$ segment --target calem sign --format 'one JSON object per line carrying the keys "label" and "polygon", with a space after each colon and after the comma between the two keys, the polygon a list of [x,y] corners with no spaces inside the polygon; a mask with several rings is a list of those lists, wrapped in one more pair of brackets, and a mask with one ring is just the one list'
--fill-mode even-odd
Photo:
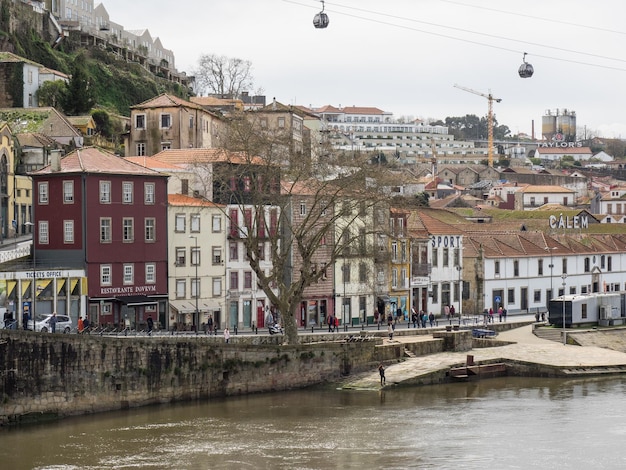
{"label": "calem sign", "polygon": [[587,215],[571,216],[564,216],[561,213],[558,217],[554,215],[550,215],[549,220],[549,225],[551,229],[587,229],[589,224]]}

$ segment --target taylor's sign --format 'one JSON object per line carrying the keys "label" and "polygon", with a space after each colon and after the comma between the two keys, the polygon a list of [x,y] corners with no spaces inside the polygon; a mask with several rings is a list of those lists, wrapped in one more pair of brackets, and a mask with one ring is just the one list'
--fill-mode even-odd
{"label": "taylor's sign", "polygon": [[556,141],[554,142],[545,142],[541,144],[540,145],[541,148],[582,148],[583,146],[582,142],[562,142]]}
{"label": "taylor's sign", "polygon": [[584,229],[588,228],[588,215],[572,216],[563,216],[561,213],[558,217],[553,215],[549,216],[549,225],[551,229]]}

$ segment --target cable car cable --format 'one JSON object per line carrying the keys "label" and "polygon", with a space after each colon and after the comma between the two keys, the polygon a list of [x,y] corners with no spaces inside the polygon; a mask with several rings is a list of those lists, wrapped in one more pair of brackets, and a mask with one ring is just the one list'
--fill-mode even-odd
{"label": "cable car cable", "polygon": [[[482,46],[514,53],[518,54],[524,52],[522,51],[468,39],[464,39],[449,35],[420,29],[352,14],[343,12],[334,11],[333,13],[339,14],[345,16],[403,29],[445,38],[453,40]],[[482,35],[510,41],[533,45],[550,49],[561,50],[565,52],[570,52],[581,55],[586,55],[601,59],[614,60],[612,61],[626,62],[626,60],[622,59],[613,58],[554,47],[496,36],[492,36],[485,33],[479,33],[452,27],[422,22],[429,25]],[[626,71],[626,68],[622,68],[599,64],[596,64],[575,60],[549,56],[533,53],[532,55],[536,57],[576,64],[619,71]],[[420,23],[420,20],[413,20],[382,13],[379,13],[361,9],[362,11],[380,15],[381,16],[387,16]],[[307,7],[309,6],[293,0],[282,0],[285,2]],[[358,8],[347,7],[334,3],[337,5],[345,8],[359,10]]]}

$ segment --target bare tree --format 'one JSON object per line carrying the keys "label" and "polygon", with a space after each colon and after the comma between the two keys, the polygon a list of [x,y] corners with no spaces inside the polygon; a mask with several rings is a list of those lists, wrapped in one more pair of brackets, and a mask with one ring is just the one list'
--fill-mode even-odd
{"label": "bare tree", "polygon": [[352,161],[350,166],[337,167],[330,163],[332,159],[327,155],[323,162],[310,162],[300,153],[293,155],[293,146],[284,132],[260,127],[254,115],[247,113],[235,118],[223,140],[231,158],[220,165],[213,165],[211,177],[214,202],[225,204],[224,212],[230,226],[229,238],[242,244],[247,259],[259,285],[271,303],[280,313],[285,332],[285,342],[291,344],[298,343],[297,324],[294,315],[308,286],[333,276],[335,262],[349,253],[354,257],[370,257],[374,249],[373,207],[385,198],[379,190],[381,168],[370,164],[366,159]]}
{"label": "bare tree", "polygon": [[204,54],[199,58],[198,67],[194,72],[198,86],[200,90],[208,93],[216,95],[237,97],[244,91],[250,90],[253,85],[253,77],[251,72],[252,64],[250,61],[211,54]]}

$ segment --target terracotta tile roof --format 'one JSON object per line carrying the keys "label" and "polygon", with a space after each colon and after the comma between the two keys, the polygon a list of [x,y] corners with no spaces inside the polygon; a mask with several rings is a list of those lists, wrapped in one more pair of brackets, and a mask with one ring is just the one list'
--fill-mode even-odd
{"label": "terracotta tile roof", "polygon": [[77,149],[60,159],[60,165],[61,169],[53,172],[51,164],[35,172],[30,175],[66,174],[73,173],[103,173],[101,174],[141,175],[160,176],[167,177],[167,175],[158,172],[133,163],[104,150],[94,147],[89,147],[82,149]]}
{"label": "terracotta tile roof", "polygon": [[448,224],[429,215],[424,211],[417,211],[416,213],[417,217],[425,229],[431,234],[437,235],[438,234],[460,234],[463,230]]}
{"label": "terracotta tile roof", "polygon": [[203,198],[197,198],[186,195],[180,194],[168,194],[168,204],[172,206],[183,206],[206,207],[226,207],[223,205],[214,203]]}
{"label": "terracotta tile roof", "polygon": [[130,107],[130,109],[145,109],[169,107],[182,107],[200,110],[207,112],[202,106],[166,93],[162,94],[138,104]]}
{"label": "terracotta tile roof", "polygon": [[620,253],[626,250],[626,234],[611,235],[601,234],[574,234],[549,236],[537,231],[516,233],[494,232],[487,234],[464,234],[464,256],[473,257],[477,256],[482,247],[484,257],[514,257],[518,258],[533,256],[558,257],[581,254],[579,255],[602,253]]}
{"label": "terracotta tile roof", "polygon": [[184,167],[180,165],[173,164],[151,157],[135,157],[124,157],[124,159],[138,165],[158,171],[174,172],[179,171],[185,171]]}

